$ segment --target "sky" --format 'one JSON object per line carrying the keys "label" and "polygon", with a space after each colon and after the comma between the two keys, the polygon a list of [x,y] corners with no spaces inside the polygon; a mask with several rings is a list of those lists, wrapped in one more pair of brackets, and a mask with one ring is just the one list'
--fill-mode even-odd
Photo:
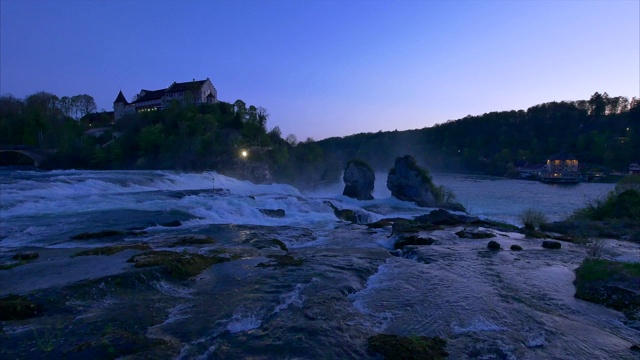
{"label": "sky", "polygon": [[314,0],[204,1],[0,0],[0,94],[21,98],[42,90],[61,96],[88,94],[95,98],[99,110],[113,111],[113,102],[121,89],[129,101],[142,89],[162,89],[173,83],[210,78],[221,101],[233,102],[239,98],[249,105],[265,107],[269,113],[268,130],[278,125],[283,135],[294,134],[300,141],[369,132],[418,129],[471,115],[504,110],[523,110],[543,102],[588,99],[595,91],[613,96],[639,97],[640,93],[640,0],[488,1],[382,1]]}

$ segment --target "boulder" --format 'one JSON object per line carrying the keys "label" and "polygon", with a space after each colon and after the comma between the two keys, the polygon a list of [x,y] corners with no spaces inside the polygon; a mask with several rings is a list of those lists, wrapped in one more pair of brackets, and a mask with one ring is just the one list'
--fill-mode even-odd
{"label": "boulder", "polygon": [[480,219],[479,218],[465,215],[460,215],[454,214],[446,210],[442,209],[436,209],[427,214],[416,217],[414,220],[423,223],[430,223],[436,225],[453,226],[462,224],[483,225],[490,225],[489,223]]}
{"label": "boulder", "polygon": [[560,249],[561,247],[561,243],[557,241],[545,240],[544,242],[543,240],[542,246],[543,248],[552,249]]}
{"label": "boulder", "polygon": [[417,165],[415,159],[409,155],[396,158],[394,167],[389,172],[387,180],[387,187],[391,192],[392,196],[404,201],[408,201],[415,202],[418,206],[429,207],[433,207],[437,206],[436,198],[433,193],[434,186],[428,172]]}
{"label": "boulder", "polygon": [[158,224],[163,227],[178,227],[182,225],[182,222],[178,220],[174,220]]}
{"label": "boulder", "polygon": [[35,252],[20,252],[22,253],[18,253],[13,256],[12,259],[17,260],[31,260],[35,259],[39,257],[39,253]]}
{"label": "boulder", "polygon": [[330,206],[333,210],[336,217],[341,220],[355,223],[359,222],[358,221],[357,217],[356,212],[350,209],[339,209],[329,201],[325,201],[324,203]]}
{"label": "boulder", "polygon": [[501,249],[501,245],[498,242],[494,241],[489,241],[488,245],[487,243],[487,248],[491,250],[499,250]]}
{"label": "boulder", "polygon": [[462,238],[477,239],[482,239],[496,237],[496,235],[492,233],[488,232],[477,231],[473,231],[466,229],[459,231],[455,233],[458,237]]}
{"label": "boulder", "polygon": [[283,209],[258,209],[260,212],[267,216],[274,218],[281,218],[285,217],[285,210]]}
{"label": "boulder", "polygon": [[432,245],[436,240],[430,237],[429,238],[425,238],[413,235],[411,236],[406,236],[399,238],[394,245],[394,249],[400,249],[408,245]]}
{"label": "boulder", "polygon": [[515,245],[511,245],[510,249],[513,251],[520,251],[524,249],[521,246],[517,245],[513,244]]}
{"label": "boulder", "polygon": [[344,171],[343,180],[345,184],[343,195],[360,200],[373,200],[372,192],[374,189],[375,174],[369,165],[359,160],[352,160],[348,162]]}
{"label": "boulder", "polygon": [[425,231],[442,230],[442,227],[426,222],[418,222],[414,220],[400,219],[393,222],[392,227],[392,234]]}

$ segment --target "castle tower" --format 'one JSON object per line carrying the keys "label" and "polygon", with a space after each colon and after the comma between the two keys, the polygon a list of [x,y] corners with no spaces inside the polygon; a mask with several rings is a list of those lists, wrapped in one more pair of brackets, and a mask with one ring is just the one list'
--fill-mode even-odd
{"label": "castle tower", "polygon": [[114,120],[117,121],[123,117],[126,113],[126,108],[129,103],[124,96],[121,90],[120,91],[116,99],[113,104],[114,112]]}

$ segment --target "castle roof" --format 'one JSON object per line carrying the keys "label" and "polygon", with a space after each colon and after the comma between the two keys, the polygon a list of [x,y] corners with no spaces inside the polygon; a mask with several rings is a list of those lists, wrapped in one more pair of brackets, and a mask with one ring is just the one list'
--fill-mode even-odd
{"label": "castle roof", "polygon": [[145,93],[140,97],[131,103],[134,103],[132,104],[139,103],[149,101],[158,100],[162,98],[166,91],[166,89],[154,90],[148,90],[142,89],[140,93]]}
{"label": "castle roof", "polygon": [[120,103],[129,104],[125,97],[124,96],[121,90],[120,91],[114,103]]}
{"label": "castle roof", "polygon": [[166,93],[171,93],[191,91],[198,90],[203,86],[208,79],[204,79],[206,80],[192,81],[190,82],[174,83],[166,89]]}

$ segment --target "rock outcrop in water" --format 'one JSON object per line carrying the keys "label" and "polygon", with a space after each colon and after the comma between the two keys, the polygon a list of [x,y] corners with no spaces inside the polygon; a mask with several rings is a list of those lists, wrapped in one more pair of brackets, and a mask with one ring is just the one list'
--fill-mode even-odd
{"label": "rock outcrop in water", "polygon": [[422,168],[417,165],[415,159],[409,155],[396,158],[394,167],[389,172],[387,180],[387,187],[393,196],[401,200],[413,202],[422,207],[439,207],[446,208],[457,211],[465,211],[465,207],[455,201],[455,195],[449,190],[443,187],[439,187],[435,186],[427,170]]}
{"label": "rock outcrop in water", "polygon": [[418,206],[433,207],[438,206],[434,194],[434,185],[431,178],[426,170],[419,167],[412,156],[407,155],[405,156],[396,158],[394,167],[389,172],[387,180],[387,187],[391,192],[392,196],[404,201],[415,202]]}
{"label": "rock outcrop in water", "polygon": [[360,200],[373,200],[372,191],[374,190],[375,174],[369,165],[364,162],[357,160],[352,160],[348,162],[344,171],[343,180],[345,184],[343,195]]}

